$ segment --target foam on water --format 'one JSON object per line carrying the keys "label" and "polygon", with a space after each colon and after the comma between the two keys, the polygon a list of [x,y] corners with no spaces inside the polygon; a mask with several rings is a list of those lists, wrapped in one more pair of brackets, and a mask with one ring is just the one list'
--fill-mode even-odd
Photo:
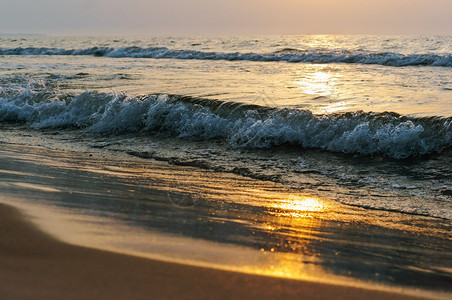
{"label": "foam on water", "polygon": [[[5,181],[1,191],[20,196],[26,189],[38,199],[48,200],[51,193],[67,208],[66,192],[81,191],[69,207],[93,208],[97,212],[112,212],[134,226],[145,226],[153,231],[245,245],[259,249],[294,252],[319,258],[323,269],[365,280],[387,278],[389,284],[406,282],[421,289],[420,281],[447,288],[448,270],[442,266],[450,260],[447,241],[452,217],[452,140],[451,73],[452,37],[426,36],[389,37],[379,36],[308,36],[201,37],[125,37],[121,39],[102,37],[29,37],[21,39],[0,37],[0,140]],[[312,215],[302,201],[305,197],[332,205]],[[58,191],[41,188],[69,183],[73,185]],[[91,193],[86,178],[95,176],[93,189],[102,193]],[[259,191],[262,186],[262,200],[248,201]],[[37,176],[26,179],[11,168]],[[394,229],[393,236],[377,228]],[[225,180],[237,182],[226,190]],[[74,170],[70,181],[64,170]],[[355,271],[360,260],[366,268]],[[420,238],[422,232],[428,234],[428,239]],[[37,154],[24,157],[24,151]]]}
{"label": "foam on water", "polygon": [[56,95],[47,91],[34,91],[29,88],[18,91],[3,92],[0,96],[0,122],[24,122],[37,129],[46,128],[85,128],[90,131],[105,134],[114,134],[128,132],[164,132],[181,137],[194,137],[202,139],[222,139],[235,148],[268,148],[285,144],[297,145],[309,149],[321,149],[334,152],[369,155],[380,154],[393,158],[400,159],[434,153],[439,153],[452,146],[452,118],[436,117],[415,118],[392,113],[367,113],[359,111],[351,113],[320,115],[315,115],[308,110],[274,108],[171,95],[130,96],[122,93],[85,92],[74,96],[66,95]]}
{"label": "foam on water", "polygon": [[452,67],[452,55],[448,53],[442,54],[429,53],[421,54],[404,54],[392,52],[381,52],[338,50],[312,50],[284,49],[269,53],[256,53],[250,52],[246,53],[236,52],[208,52],[196,50],[186,50],[172,49],[165,47],[151,47],[145,48],[133,46],[134,47],[118,47],[120,48],[95,46],[95,47],[80,49],[71,49],[40,47],[36,48],[32,47],[0,48],[0,55],[84,55],[103,56],[115,58],[127,58],[180,59],[215,60],[240,61],[257,61],[262,62],[271,61],[273,62],[278,61],[296,63],[342,63],[375,64],[395,67],[412,66],[429,66]]}

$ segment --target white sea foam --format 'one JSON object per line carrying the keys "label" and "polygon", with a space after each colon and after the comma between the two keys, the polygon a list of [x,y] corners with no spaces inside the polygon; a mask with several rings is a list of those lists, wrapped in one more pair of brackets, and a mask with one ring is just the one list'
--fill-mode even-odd
{"label": "white sea foam", "polygon": [[262,62],[271,61],[281,61],[295,63],[305,62],[308,63],[344,63],[375,64],[395,67],[410,66],[429,66],[452,67],[452,54],[448,53],[444,54],[435,54],[431,53],[419,54],[405,54],[389,52],[352,51],[344,50],[313,50],[305,51],[293,49],[289,51],[277,51],[272,53],[268,53],[214,52],[207,52],[196,50],[184,50],[170,49],[166,47],[150,47],[146,48],[136,47],[122,47],[118,48],[96,47],[81,49],[73,49],[51,48],[44,47],[36,48],[30,47],[24,48],[20,47],[14,48],[0,48],[0,55],[85,55],[104,56],[116,58],[122,58],[126,57],[137,58],[170,59],[224,60],[231,61],[241,60],[244,61],[258,61]]}
{"label": "white sea foam", "polygon": [[205,139],[220,138],[226,141],[233,147],[264,148],[286,144],[298,145],[305,148],[321,149],[334,152],[357,153],[366,155],[381,154],[395,158],[407,158],[441,151],[452,146],[452,118],[431,117],[427,118],[411,118],[389,113],[368,113],[360,112],[317,116],[306,110],[288,109],[276,109],[232,103],[228,105],[220,101],[165,95],[152,95],[144,97],[138,97],[117,93],[86,92],[70,97],[59,98],[47,92],[36,92],[29,89],[0,94],[0,121],[24,122],[37,129],[44,128],[85,128],[90,131],[105,134],[113,134],[125,132],[163,131],[183,137],[193,137]]}

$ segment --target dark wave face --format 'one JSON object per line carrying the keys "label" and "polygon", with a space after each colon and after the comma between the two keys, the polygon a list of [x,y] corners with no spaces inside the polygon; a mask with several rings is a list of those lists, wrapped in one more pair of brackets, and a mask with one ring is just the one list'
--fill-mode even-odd
{"label": "dark wave face", "polygon": [[[36,204],[46,203],[86,215],[113,218],[142,231],[225,244],[257,249],[259,265],[274,256],[278,268],[269,268],[279,274],[292,262],[296,273],[311,273],[311,267],[320,269],[322,278],[330,274],[402,288],[449,290],[451,274],[450,230],[452,218],[452,36],[279,35],[275,36],[190,36],[66,37],[0,36],[0,191],[3,196],[26,198]],[[148,247],[136,239],[131,242],[133,250],[168,249],[165,245]],[[215,245],[214,255],[207,258],[220,265]],[[169,242],[177,248],[177,259],[181,258],[179,243]]]}
{"label": "dark wave face", "polygon": [[44,47],[38,48],[30,47],[24,48],[20,47],[14,48],[0,48],[0,55],[82,55],[103,56],[117,58],[142,58],[165,59],[186,59],[209,60],[275,62],[308,63],[337,63],[360,64],[372,64],[396,67],[413,66],[425,66],[452,67],[452,54],[403,54],[391,52],[380,52],[337,50],[303,50],[287,48],[270,53],[246,53],[234,52],[230,53],[220,52],[207,52],[195,50],[180,50],[170,49],[166,47],[150,47],[146,48],[138,47],[121,47],[117,48],[109,47],[99,47],[95,47],[80,49],[72,49],[50,48]]}
{"label": "dark wave face", "polygon": [[382,155],[397,159],[401,159],[435,153],[439,153],[452,146],[452,117],[408,117],[393,113],[369,113],[361,112],[321,115],[315,115],[308,110],[272,108],[254,105],[171,95],[128,96],[122,93],[109,93],[87,92],[72,96],[56,96],[44,91],[38,92],[27,90],[0,94],[0,122],[24,122],[34,128],[84,128],[90,131],[105,134],[113,134],[129,132],[164,132],[181,137],[193,137],[204,140],[215,139],[222,139],[234,148],[268,148],[285,144],[295,145],[307,149],[316,149],[353,154],[372,155]]}

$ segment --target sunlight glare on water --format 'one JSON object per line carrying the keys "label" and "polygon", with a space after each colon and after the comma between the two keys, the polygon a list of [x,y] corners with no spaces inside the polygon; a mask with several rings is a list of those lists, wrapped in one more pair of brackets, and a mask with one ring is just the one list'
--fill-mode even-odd
{"label": "sunlight glare on water", "polygon": [[312,197],[307,197],[295,195],[289,195],[286,200],[275,201],[274,206],[276,208],[289,211],[290,214],[296,215],[303,212],[320,212],[325,210],[326,208],[325,204],[319,199]]}

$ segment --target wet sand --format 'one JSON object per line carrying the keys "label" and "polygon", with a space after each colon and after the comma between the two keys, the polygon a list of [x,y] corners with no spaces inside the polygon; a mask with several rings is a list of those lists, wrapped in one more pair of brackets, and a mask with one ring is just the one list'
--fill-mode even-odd
{"label": "wet sand", "polygon": [[204,298],[227,299],[235,298],[250,299],[281,298],[281,297],[315,299],[412,299],[412,296],[347,287],[245,274],[157,261],[65,244],[42,232],[27,220],[21,212],[9,206],[0,203],[0,298],[5,299],[149,299],[168,299],[172,298],[195,299]]}

